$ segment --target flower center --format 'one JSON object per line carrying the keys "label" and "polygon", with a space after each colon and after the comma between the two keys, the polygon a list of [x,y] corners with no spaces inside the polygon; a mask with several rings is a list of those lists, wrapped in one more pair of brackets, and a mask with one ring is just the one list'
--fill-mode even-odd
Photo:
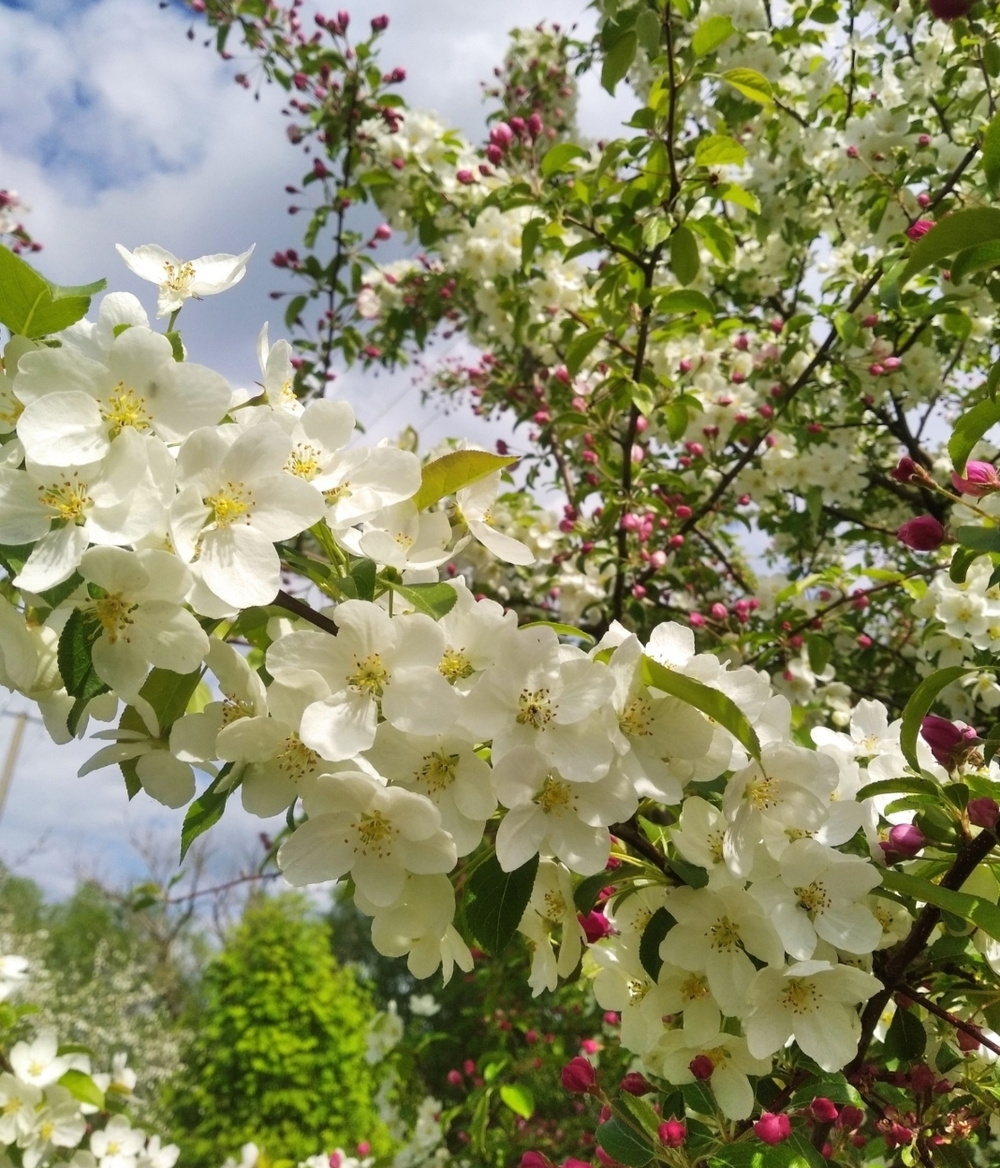
{"label": "flower center", "polygon": [[250,702],[226,695],[223,702],[222,723],[225,726],[241,718],[254,716],[254,708]]}
{"label": "flower center", "polygon": [[318,755],[312,750],[303,744],[296,734],[292,734],[285,741],[284,746],[276,761],[279,769],[286,773],[292,781],[299,781],[314,768],[319,759]]}
{"label": "flower center", "polygon": [[322,491],[324,498],[328,505],[333,506],[342,500],[350,497],[352,493],[349,482],[344,481],[339,486]]}
{"label": "flower center", "polygon": [[702,975],[692,974],[679,986],[679,991],[683,999],[687,1002],[694,1002],[706,996],[709,992],[706,978]]}
{"label": "flower center", "polygon": [[212,509],[216,528],[226,528],[248,513],[254,505],[253,492],[242,482],[235,483],[227,482],[216,494],[204,498],[204,503]]}
{"label": "flower center", "polygon": [[720,916],[715,923],[709,928],[708,933],[712,947],[719,951],[734,952],[739,946],[741,938],[738,926],[732,923],[727,916]]}
{"label": "flower center", "polygon": [[36,1077],[42,1074],[45,1069],[45,1063],[34,1060],[29,1064],[28,1071],[29,1075]]}
{"label": "flower center", "polygon": [[390,675],[376,652],[360,660],[356,655],[354,661],[355,672],[347,678],[348,684],[355,689],[365,692],[376,698],[382,697],[385,685]]}
{"label": "flower center", "polygon": [[85,510],[94,502],[87,494],[87,486],[81,483],[74,472],[72,479],[66,479],[59,483],[52,484],[48,487],[39,487],[40,502],[45,506],[55,510],[58,518],[68,522],[80,523],[85,517]]}
{"label": "flower center", "polygon": [[794,891],[801,907],[810,913],[821,911],[829,908],[832,902],[823,884],[815,880],[807,887],[794,888]]}
{"label": "flower center", "polygon": [[0,421],[7,427],[12,430],[23,412],[24,408],[22,403],[11,395],[5,402],[1,397],[0,400],[3,404],[0,407]]}
{"label": "flower center", "polygon": [[381,858],[385,857],[390,851],[398,830],[389,819],[380,812],[376,811],[361,816],[357,831],[359,839],[366,853],[371,851]]}
{"label": "flower center", "polygon": [[876,906],[871,910],[876,919],[884,931],[889,929],[892,923],[892,917],[890,912],[881,906]]}
{"label": "flower center", "polygon": [[455,650],[450,648],[446,648],[438,667],[440,673],[450,682],[469,677],[475,671],[471,662],[465,654],[464,649]]}
{"label": "flower center", "polygon": [[7,1115],[17,1112],[22,1107],[22,1101],[17,1097],[11,1097],[0,1109],[0,1113]]}
{"label": "flower center", "polygon": [[566,915],[567,908],[565,899],[559,892],[553,891],[547,891],[544,895],[545,914],[551,921],[557,921]]}
{"label": "flower center", "polygon": [[[131,616],[138,606],[125,601],[120,594],[108,596],[95,602],[94,607],[98,620],[108,635],[108,639],[111,644],[115,644],[120,634],[133,623]],[[125,640],[129,639],[126,635]]]}
{"label": "flower center", "polygon": [[754,809],[763,810],[773,807],[777,804],[778,786],[777,781],[762,774],[759,778],[753,780],[747,784],[745,796]]}
{"label": "flower center", "polygon": [[42,1141],[48,1142],[53,1134],[55,1129],[55,1125],[51,1120],[41,1123],[38,1130]]}
{"label": "flower center", "polygon": [[713,859],[717,862],[722,862],[724,859],[724,843],[725,833],[721,831],[708,832],[707,841],[708,850]]}
{"label": "flower center", "polygon": [[107,1144],[106,1155],[114,1155],[119,1153],[121,1146],[117,1141],[112,1141]]}
{"label": "flower center", "polygon": [[640,1004],[648,993],[650,988],[649,983],[636,980],[630,980],[627,987],[628,991],[630,1005],[636,1005]]}
{"label": "flower center", "polygon": [[289,456],[283,469],[287,472],[310,482],[321,470],[320,452],[308,443],[300,443],[293,450]]}
{"label": "flower center", "polygon": [[524,689],[518,697],[518,712],[515,719],[518,724],[530,726],[535,729],[545,728],[552,720],[557,708],[550,698],[550,691],[546,688],[533,691]]}
{"label": "flower center", "polygon": [[548,775],[545,780],[541,791],[534,801],[546,814],[561,814],[570,807],[572,800],[572,793],[570,784],[564,781],[555,779],[552,775]]}
{"label": "flower center", "polygon": [[651,736],[652,707],[649,701],[641,697],[634,697],[619,718],[619,727],[624,734],[639,737]]}
{"label": "flower center", "polygon": [[123,382],[119,382],[107,399],[101,410],[103,418],[110,424],[112,437],[118,436],[124,428],[129,427],[140,431],[150,429],[149,417],[145,407],[145,399],[137,395],[132,388],[125,389]]}
{"label": "flower center", "polygon": [[416,779],[425,784],[429,791],[437,793],[446,789],[455,781],[455,771],[461,757],[457,754],[446,755],[442,750],[426,755],[415,774]]}
{"label": "flower center", "polygon": [[814,1007],[817,999],[817,994],[814,985],[804,979],[792,978],[788,982],[782,1000],[794,1013],[799,1014],[811,1011]]}
{"label": "flower center", "polygon": [[179,264],[163,263],[165,278],[162,285],[170,290],[183,296],[189,295],[189,287],[195,276],[195,270],[193,264],[189,262]]}

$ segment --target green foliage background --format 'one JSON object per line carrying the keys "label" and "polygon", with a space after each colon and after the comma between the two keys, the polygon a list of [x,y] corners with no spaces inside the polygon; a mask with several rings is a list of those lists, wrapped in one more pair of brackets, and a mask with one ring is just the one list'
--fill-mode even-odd
{"label": "green foliage background", "polygon": [[251,1140],[273,1157],[297,1161],[336,1145],[351,1151],[358,1141],[368,1140],[376,1153],[388,1151],[391,1141],[377,1114],[374,1099],[378,1086],[375,1070],[365,1062],[366,1031],[376,1008],[352,971],[339,966],[331,955],[328,926],[308,918],[305,900],[294,895],[251,900],[241,922],[205,970],[202,1000],[192,1021],[193,1038],[184,1055],[185,1072],[168,1093],[167,1106],[174,1123],[173,1139],[182,1147],[182,1162],[192,1168],[216,1168],[244,1143]]}

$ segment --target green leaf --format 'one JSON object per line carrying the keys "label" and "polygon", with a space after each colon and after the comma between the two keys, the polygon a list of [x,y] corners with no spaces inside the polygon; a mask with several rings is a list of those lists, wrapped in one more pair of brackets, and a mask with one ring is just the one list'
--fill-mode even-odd
{"label": "green leaf", "polygon": [[693,232],[687,226],[681,225],[676,228],[670,238],[670,265],[675,277],[681,285],[687,286],[696,279],[700,268],[700,258],[698,244]]}
{"label": "green leaf", "polygon": [[467,923],[479,945],[494,956],[502,952],[511,941],[530,899],[539,862],[537,855],[513,872],[504,872],[494,854],[475,869],[468,882],[465,909]]}
{"label": "green leaf", "polygon": [[493,473],[518,461],[516,457],[499,456],[485,451],[473,450],[462,450],[449,453],[423,466],[421,487],[412,500],[419,510],[423,510],[439,500],[483,479]]}
{"label": "green leaf", "polygon": [[730,37],[735,34],[736,30],[731,19],[727,16],[716,15],[710,17],[698,25],[692,36],[691,47],[696,60],[706,56],[722,45]]}
{"label": "green leaf", "polygon": [[990,398],[995,398],[997,389],[1000,384],[1000,359],[991,367],[985,387],[987,393]]}
{"label": "green leaf", "polygon": [[679,857],[675,856],[669,862],[671,868],[680,878],[684,883],[693,888],[697,889],[705,887],[708,882],[708,874],[705,868],[688,862]]}
{"label": "green leaf", "polygon": [[563,623],[543,620],[526,622],[518,627],[524,629],[536,627],[546,627],[551,628],[559,635],[581,639],[589,643],[594,643],[594,636],[575,626]]}
{"label": "green leaf", "polygon": [[649,8],[639,14],[634,26],[639,43],[650,58],[654,58],[658,54],[661,41],[661,23],[656,13]]}
{"label": "green leaf", "polygon": [[188,807],[181,830],[180,847],[180,863],[183,861],[190,847],[195,840],[221,819],[232,787],[225,783],[226,789],[222,791],[218,789],[227,777],[232,765],[228,764],[206,790]]}
{"label": "green leaf", "polygon": [[652,1138],[657,1139],[660,1122],[660,1118],[649,1103],[645,1099],[623,1091],[616,1102],[612,1106],[614,1112],[621,1115],[623,1119],[637,1121]]}
{"label": "green leaf", "polygon": [[934,263],[960,252],[1000,238],[1000,209],[985,207],[977,207],[954,211],[941,220],[914,245],[908,261],[900,274],[897,285],[901,289],[913,275]]}
{"label": "green leaf", "polygon": [[941,793],[941,785],[929,779],[918,778],[910,776],[901,776],[896,778],[877,781],[867,784],[858,791],[855,798],[859,802],[865,799],[885,794],[918,794],[939,797]]}
{"label": "green leaf", "polygon": [[535,1102],[532,1092],[525,1086],[518,1084],[502,1084],[499,1090],[501,1100],[511,1111],[527,1120],[532,1118],[535,1108]]}
{"label": "green leaf", "polygon": [[985,400],[978,403],[960,417],[955,424],[953,432],[948,442],[948,448],[956,473],[962,474],[969,456],[977,443],[992,426],[1000,422],[1000,402],[993,400]]}
{"label": "green leaf", "polygon": [[795,1132],[788,1140],[773,1147],[761,1146],[760,1142],[731,1144],[718,1149],[708,1159],[709,1168],[825,1168],[829,1163],[803,1139]]}
{"label": "green leaf", "polygon": [[70,1069],[64,1073],[58,1081],[60,1085],[64,1087],[80,1102],[94,1106],[100,1110],[104,1110],[105,1104],[104,1094],[90,1076],[77,1069]]}
{"label": "green leaf", "polygon": [[676,924],[676,919],[662,906],[653,913],[642,934],[639,950],[640,963],[653,981],[658,978],[663,962],[659,952],[660,945],[672,927]]}
{"label": "green leaf", "polygon": [[1000,240],[995,240],[966,250],[959,253],[951,264],[951,282],[956,285],[960,283],[969,275],[977,271],[995,268],[1000,266]]}
{"label": "green leaf", "polygon": [[721,75],[723,80],[751,101],[762,106],[766,106],[771,104],[773,93],[770,83],[764,76],[755,70],[745,68],[729,69]]}
{"label": "green leaf", "polygon": [[945,889],[923,878],[891,868],[884,868],[882,872],[882,886],[887,889],[932,905],[974,924],[994,939],[1000,940],[1000,908],[994,903],[984,898],[962,892]]}
{"label": "green leaf", "polygon": [[570,375],[575,377],[579,372],[585,360],[606,335],[606,329],[602,327],[587,330],[575,336],[566,347],[565,356],[566,368]]}
{"label": "green leaf", "polygon": [[831,658],[834,646],[828,638],[816,633],[811,633],[806,636],[807,651],[810,668],[814,674],[819,675],[823,673]]}
{"label": "green leaf", "polygon": [[91,296],[106,287],[106,281],[101,280],[85,286],[65,287],[53,284],[8,248],[0,245],[0,321],[14,334],[35,338],[61,331],[85,316],[89,308]]}
{"label": "green leaf", "polygon": [[695,161],[699,166],[711,167],[731,164],[741,166],[746,161],[747,151],[737,140],[727,135],[712,134],[699,140],[695,148]]}
{"label": "green leaf", "polygon": [[599,1146],[613,1159],[630,1168],[642,1168],[654,1158],[654,1148],[651,1140],[640,1134],[616,1116],[597,1127],[596,1135]]}
{"label": "green leaf", "polygon": [[607,871],[602,871],[592,876],[585,878],[574,891],[574,902],[579,912],[586,915],[593,911],[597,899],[604,887],[609,884],[611,877]]}
{"label": "green leaf", "polygon": [[920,767],[916,753],[917,740],[922,719],[930,710],[940,692],[959,678],[976,670],[966,666],[953,666],[938,670],[922,681],[909,698],[903,711],[900,738],[900,747],[905,759],[915,771],[920,772]]}
{"label": "green leaf", "polygon": [[988,187],[995,197],[1000,189],[1000,112],[991,121],[984,134],[982,146],[982,157],[984,173]]}
{"label": "green leaf", "polygon": [[370,601],[374,599],[377,574],[377,567],[373,560],[364,559],[353,565],[350,575],[357,592],[357,598],[364,601]]}
{"label": "green leaf", "polygon": [[862,1106],[862,1099],[856,1088],[850,1084],[842,1073],[833,1073],[809,1078],[792,1096],[789,1102],[790,1106],[806,1106],[818,1095],[838,1104],[851,1104],[855,1106]]}
{"label": "green leaf", "polygon": [[896,1010],[884,1040],[884,1052],[887,1057],[907,1064],[921,1058],[926,1048],[927,1035],[924,1026],[912,1011],[900,1007]]}
{"label": "green leaf", "polygon": [[87,704],[92,698],[109,691],[110,687],[100,678],[94,669],[92,661],[92,646],[104,630],[96,616],[75,608],[60,634],[57,651],[57,665],[68,695],[76,699],[67,719],[67,727],[71,735],[75,733]]}
{"label": "green leaf", "polygon": [[644,655],[642,661],[642,677],[645,684],[677,697],[698,709],[723,727],[739,741],[754,759],[760,761],[760,745],[755,732],[744,714],[728,696],[704,684],[668,668]]}
{"label": "green leaf", "polygon": [[541,173],[543,177],[550,177],[557,173],[577,169],[569,164],[578,157],[586,156],[588,152],[584,148],[573,143],[565,142],[553,146],[546,152],[541,161]]}
{"label": "green leaf", "polygon": [[693,313],[698,321],[705,322],[710,321],[714,314],[714,307],[709,299],[701,293],[690,289],[679,289],[667,293],[658,299],[658,308],[664,313],[684,315]]}
{"label": "green leaf", "polygon": [[626,76],[633,62],[638,46],[638,38],[635,30],[629,29],[621,34],[610,47],[604,59],[601,74],[601,85],[613,96],[618,82]]}
{"label": "green leaf", "polygon": [[755,214],[760,214],[760,203],[758,197],[735,183],[720,183],[714,190],[715,197],[730,203],[741,206]]}
{"label": "green leaf", "polygon": [[429,616],[438,621],[452,609],[457,601],[457,591],[447,583],[405,585],[386,580],[388,587],[408,601],[419,611]]}
{"label": "green leaf", "polygon": [[979,553],[992,552],[1000,552],[1000,529],[971,525],[959,527],[955,532],[955,536],[960,545]]}
{"label": "green leaf", "polygon": [[545,223],[544,219],[537,217],[530,220],[524,227],[521,234],[521,249],[522,267],[527,269],[533,256],[541,236],[541,230]]}

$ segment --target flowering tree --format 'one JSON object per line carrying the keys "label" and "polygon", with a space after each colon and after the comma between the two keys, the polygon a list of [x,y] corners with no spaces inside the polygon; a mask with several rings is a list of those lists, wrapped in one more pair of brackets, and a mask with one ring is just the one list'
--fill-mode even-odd
{"label": "flowering tree", "polygon": [[[186,300],[224,290],[241,277],[250,253],[183,261],[149,244],[122,256],[159,288],[160,333],[131,296],[113,293],[84,321],[96,287],[57,289],[11,252],[0,252],[0,319],[12,334],[4,352],[0,515],[3,681],[35,701],[59,741],[117,719],[88,768],[119,764],[130,793],[186,808],[181,854],[233,798],[257,816],[287,815],[273,857],[291,885],[344,879],[380,953],[405,959],[415,977],[472,969],[472,946],[497,956],[521,934],[534,995],[586,976],[602,1009],[616,1012],[638,1076],[613,1085],[582,1055],[564,1068],[566,1090],[591,1098],[602,1164],[969,1164],[988,1153],[998,1094],[1000,927],[996,865],[999,730],[981,731],[1000,698],[991,662],[1000,642],[999,478],[983,436],[1000,420],[993,346],[1000,238],[997,20],[982,2],[934,0],[933,11],[825,0],[780,10],[763,1],[605,3],[592,45],[545,27],[516,35],[497,81],[488,143],[480,146],[406,106],[376,57],[385,17],[354,38],[347,13],[315,20],[261,0],[199,0],[222,49],[239,33],[269,79],[288,90],[289,138],[311,153],[294,209],[310,211],[304,243],[273,258],[302,282],[285,309],[293,343],[258,336],[261,384],[245,391],[188,358],[176,321]],[[521,449],[475,450],[460,442],[422,461],[406,444],[354,445],[352,408],[327,390],[341,362],[402,364],[439,336],[462,332],[477,356],[433,370],[426,387],[517,423]],[[593,145],[574,127],[574,73],[589,69],[636,98],[622,137]],[[421,244],[416,258],[379,265],[373,252],[397,231]],[[372,233],[353,214],[366,202],[386,218]],[[561,519],[535,500],[561,492]]]}

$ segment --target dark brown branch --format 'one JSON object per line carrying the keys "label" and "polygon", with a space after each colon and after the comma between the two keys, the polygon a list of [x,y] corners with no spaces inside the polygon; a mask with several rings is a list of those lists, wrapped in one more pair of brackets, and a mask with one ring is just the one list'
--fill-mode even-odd
{"label": "dark brown branch", "polygon": [[272,603],[309,622],[324,631],[334,636],[338,635],[338,626],[329,618],[318,612],[299,598],[291,595],[283,590],[280,590]]}
{"label": "dark brown branch", "polygon": [[984,1036],[979,1027],[961,1019],[949,1011],[937,1005],[925,995],[903,983],[898,986],[900,992],[935,1016],[948,1023],[956,1029],[968,1035],[996,1054],[1000,1055],[1000,1046]]}

